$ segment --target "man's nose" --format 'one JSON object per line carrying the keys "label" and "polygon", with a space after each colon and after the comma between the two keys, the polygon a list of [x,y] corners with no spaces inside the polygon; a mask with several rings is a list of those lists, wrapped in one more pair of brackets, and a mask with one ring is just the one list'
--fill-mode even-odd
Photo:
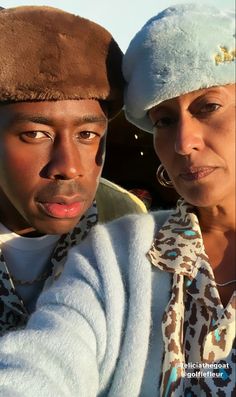
{"label": "man's nose", "polygon": [[178,123],[175,141],[175,150],[177,154],[184,155],[188,155],[195,151],[201,151],[204,146],[203,132],[200,123],[190,115],[188,117],[184,117],[184,116],[180,119]]}
{"label": "man's nose", "polygon": [[83,176],[83,168],[80,153],[78,149],[78,143],[71,141],[69,142],[63,141],[59,142],[55,142],[55,143],[52,149],[51,156],[50,160],[47,166],[47,176],[51,179],[64,180],[68,180],[73,179],[79,176]]}

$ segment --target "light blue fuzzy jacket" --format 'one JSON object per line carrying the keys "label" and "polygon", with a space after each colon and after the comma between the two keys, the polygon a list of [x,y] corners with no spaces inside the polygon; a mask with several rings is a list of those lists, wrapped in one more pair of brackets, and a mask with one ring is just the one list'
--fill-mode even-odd
{"label": "light blue fuzzy jacket", "polygon": [[[150,333],[152,329],[152,267],[146,255],[151,246],[156,229],[161,227],[168,216],[167,210],[155,214],[143,215],[132,215],[106,225],[98,225],[91,231],[90,235],[80,246],[71,250],[64,273],[51,289],[40,296],[37,312],[32,315],[27,330],[14,332],[0,339],[0,397],[90,397],[94,396],[125,397],[144,396],[141,387],[147,361]],[[171,286],[170,274],[157,269],[158,275],[157,289],[158,295],[158,309],[155,320],[155,332],[157,332],[158,348],[156,352],[157,371],[155,375],[156,388],[158,388],[163,350],[161,331],[161,321],[169,297]],[[144,397],[155,397],[150,392]]]}

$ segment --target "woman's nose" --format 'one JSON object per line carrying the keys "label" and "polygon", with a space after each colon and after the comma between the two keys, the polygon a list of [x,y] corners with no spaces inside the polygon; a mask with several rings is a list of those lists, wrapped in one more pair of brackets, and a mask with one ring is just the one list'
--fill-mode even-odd
{"label": "woman's nose", "polygon": [[175,143],[175,150],[177,154],[184,155],[189,155],[193,151],[201,151],[204,146],[203,134],[200,123],[190,116],[188,118],[179,120],[177,128]]}

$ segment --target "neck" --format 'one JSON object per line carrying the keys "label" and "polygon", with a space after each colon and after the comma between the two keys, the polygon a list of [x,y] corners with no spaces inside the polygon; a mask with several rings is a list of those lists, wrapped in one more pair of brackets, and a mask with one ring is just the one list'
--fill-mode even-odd
{"label": "neck", "polygon": [[213,207],[199,208],[197,209],[200,226],[203,233],[212,233],[216,232],[227,233],[235,233],[236,227],[235,200],[233,205],[227,206],[217,205]]}
{"label": "neck", "polygon": [[32,228],[27,228],[29,229],[25,229],[17,231],[15,233],[23,237],[32,237],[30,238],[37,237],[41,237],[45,235],[46,234],[41,233],[36,230]]}
{"label": "neck", "polygon": [[[235,229],[235,204],[226,206],[220,205],[209,208],[197,208],[200,226],[206,252],[209,258],[209,261],[214,272],[215,279],[217,283],[224,284],[236,279],[235,268],[236,247],[235,240],[236,242]],[[221,299],[223,305],[226,306],[235,288],[235,282],[233,282],[228,285],[218,288]]]}

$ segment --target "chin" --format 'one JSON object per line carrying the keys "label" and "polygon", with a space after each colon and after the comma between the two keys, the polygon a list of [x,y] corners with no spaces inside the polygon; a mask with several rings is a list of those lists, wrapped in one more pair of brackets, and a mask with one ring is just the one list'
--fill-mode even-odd
{"label": "chin", "polygon": [[177,179],[173,181],[175,188],[180,197],[184,198],[186,202],[195,207],[204,208],[212,208],[218,206],[232,208],[232,205],[235,209],[235,180],[233,177],[221,179],[220,177],[211,179],[204,178],[198,181],[186,183]]}
{"label": "chin", "polygon": [[193,187],[186,192],[187,191],[180,190],[178,192],[180,195],[182,197],[190,204],[195,207],[213,207],[217,205],[219,205],[224,202],[224,196],[222,195],[223,189],[220,190],[222,191],[215,191],[214,188],[210,189],[209,188],[205,188]]}
{"label": "chin", "polygon": [[38,223],[34,225],[34,228],[39,232],[43,234],[56,235],[61,235],[66,234],[74,229],[74,228],[78,223],[80,221],[80,217],[75,219],[65,219],[61,220],[57,219],[52,219],[51,221],[43,222]]}

